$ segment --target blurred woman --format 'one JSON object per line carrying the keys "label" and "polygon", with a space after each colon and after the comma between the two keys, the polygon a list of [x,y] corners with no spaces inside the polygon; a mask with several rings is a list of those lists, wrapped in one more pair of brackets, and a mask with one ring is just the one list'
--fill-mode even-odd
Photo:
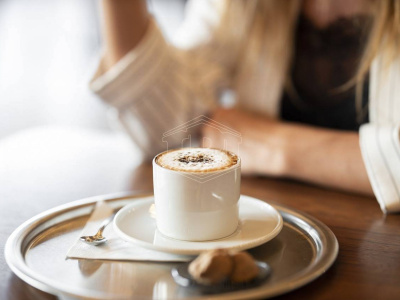
{"label": "blurred woman", "polygon": [[[201,0],[188,2],[186,17],[181,28],[172,41],[166,41],[154,19],[148,14],[145,1],[135,0],[103,0],[105,49],[101,63],[91,83],[92,90],[118,111],[119,119],[129,135],[148,159],[166,148],[162,138],[163,133],[200,115],[205,115],[241,133],[242,137],[240,151],[243,173],[292,178],[316,184],[375,196],[384,212],[400,212],[400,147],[399,136],[400,114],[400,0],[394,0]],[[205,126],[201,134],[211,138],[213,147],[225,147],[224,142],[210,126]],[[233,92],[236,100],[233,109],[221,108],[221,100],[227,91]],[[179,147],[183,136],[176,136],[174,144],[167,147]]]}

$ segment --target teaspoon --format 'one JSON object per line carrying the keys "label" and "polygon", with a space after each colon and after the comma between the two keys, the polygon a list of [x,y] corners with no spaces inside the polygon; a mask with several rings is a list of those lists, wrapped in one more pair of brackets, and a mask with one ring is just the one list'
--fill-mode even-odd
{"label": "teaspoon", "polygon": [[80,240],[88,244],[97,246],[98,245],[103,243],[107,241],[106,237],[105,237],[102,235],[104,230],[108,224],[112,221],[115,215],[116,214],[113,214],[102,222],[100,227],[96,234],[91,236],[82,236],[81,235]]}

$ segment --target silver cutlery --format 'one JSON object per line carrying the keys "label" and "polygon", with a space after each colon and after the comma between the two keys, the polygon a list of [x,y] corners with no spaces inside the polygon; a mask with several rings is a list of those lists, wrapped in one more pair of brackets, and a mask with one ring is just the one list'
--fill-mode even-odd
{"label": "silver cutlery", "polygon": [[86,236],[82,236],[81,235],[80,240],[88,244],[97,246],[98,245],[105,243],[107,241],[106,237],[103,236],[103,232],[105,228],[109,225],[114,218],[115,214],[115,213],[113,214],[102,222],[100,226],[100,227],[95,235]]}

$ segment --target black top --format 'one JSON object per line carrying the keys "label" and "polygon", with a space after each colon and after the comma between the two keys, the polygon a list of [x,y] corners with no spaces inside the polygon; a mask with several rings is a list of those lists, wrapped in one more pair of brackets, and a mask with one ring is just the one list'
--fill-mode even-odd
{"label": "black top", "polygon": [[309,124],[329,128],[345,130],[358,130],[361,124],[368,122],[368,77],[364,83],[362,97],[362,106],[367,109],[357,118],[355,87],[339,93],[335,89],[349,81],[354,75],[363,51],[370,24],[370,17],[360,16],[349,18],[341,18],[323,29],[317,29],[305,16],[300,16],[298,24],[295,45],[295,53],[291,73],[291,79],[294,93],[285,91],[281,103],[281,116],[284,120]]}

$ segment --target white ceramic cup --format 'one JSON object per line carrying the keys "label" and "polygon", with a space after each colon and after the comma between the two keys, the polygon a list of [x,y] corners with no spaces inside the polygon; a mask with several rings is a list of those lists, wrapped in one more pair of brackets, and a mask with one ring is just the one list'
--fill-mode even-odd
{"label": "white ceramic cup", "polygon": [[194,241],[203,241],[219,239],[230,235],[236,230],[239,222],[238,211],[238,203],[240,196],[241,168],[241,162],[238,156],[237,163],[226,169],[201,173],[171,170],[161,166],[156,161],[157,157],[163,154],[161,153],[153,159],[153,171],[154,193],[156,213],[156,222],[159,232],[168,237],[181,240]]}

